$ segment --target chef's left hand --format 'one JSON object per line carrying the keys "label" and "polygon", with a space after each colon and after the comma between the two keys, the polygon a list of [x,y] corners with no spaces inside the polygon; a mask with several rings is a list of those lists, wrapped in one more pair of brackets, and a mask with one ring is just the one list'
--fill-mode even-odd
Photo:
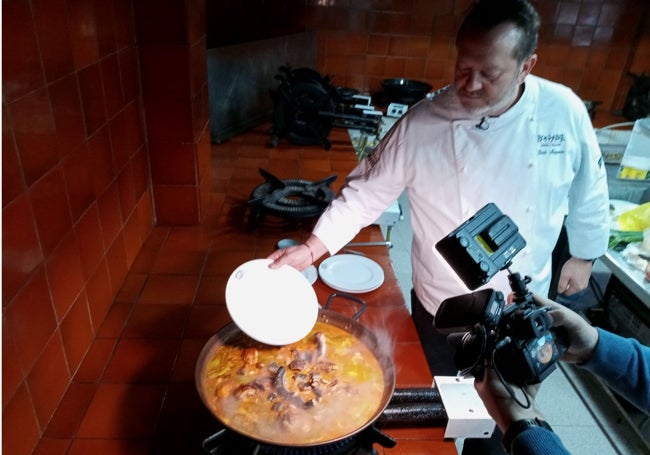
{"label": "chef's left hand", "polygon": [[562,267],[558,283],[558,287],[557,290],[558,294],[571,295],[579,292],[587,288],[592,270],[592,261],[571,257]]}

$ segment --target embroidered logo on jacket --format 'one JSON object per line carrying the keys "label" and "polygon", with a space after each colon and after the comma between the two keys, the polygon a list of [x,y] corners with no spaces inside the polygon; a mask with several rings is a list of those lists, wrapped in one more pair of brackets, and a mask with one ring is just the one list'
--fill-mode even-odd
{"label": "embroidered logo on jacket", "polygon": [[564,133],[552,133],[548,134],[537,134],[538,151],[538,155],[545,155],[564,154],[566,151],[566,139]]}

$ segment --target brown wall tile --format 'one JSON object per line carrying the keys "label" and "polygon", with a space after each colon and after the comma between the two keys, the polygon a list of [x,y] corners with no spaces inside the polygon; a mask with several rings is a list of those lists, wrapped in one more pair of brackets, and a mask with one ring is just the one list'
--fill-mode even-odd
{"label": "brown wall tile", "polygon": [[3,5],[2,26],[2,43],[11,43],[10,46],[3,46],[2,58],[3,68],[3,99],[6,95],[8,101],[12,101],[38,88],[43,86],[44,80],[43,64],[39,54],[35,27],[28,2],[8,2]]}
{"label": "brown wall tile", "polygon": [[[307,12],[307,24],[317,30],[319,41],[327,44],[318,46],[318,70],[349,83],[354,81],[353,88],[379,91],[382,78],[403,77],[421,79],[437,88],[452,81],[453,76],[455,31],[471,2],[464,0],[448,0],[444,2],[349,2],[331,7],[309,6]],[[533,73],[550,77],[555,76],[557,81],[569,86],[583,98],[603,101],[603,108],[609,110],[622,109],[622,99],[630,84],[623,76],[633,67],[637,73],[650,71],[648,52],[647,21],[649,7],[647,3],[630,0],[580,2],[576,0],[562,0],[554,2],[536,2],[542,21],[539,46],[540,58]],[[366,75],[354,73],[351,66],[342,63],[340,56],[344,51],[349,58],[355,53],[366,56]],[[361,12],[367,13],[368,25],[362,32],[351,27],[346,19]],[[360,41],[365,33],[369,49],[365,52],[347,46],[342,42]],[[319,18],[336,9],[338,21],[325,24]],[[590,65],[592,75],[566,70],[570,68],[584,68],[585,62]],[[424,62],[404,60],[408,56],[425,58]],[[609,53],[615,54],[607,67]],[[590,77],[600,82],[597,88]]]}
{"label": "brown wall tile", "polygon": [[[18,436],[2,445],[12,453],[29,453],[43,430],[86,352],[134,258],[152,226],[147,154],[141,123],[140,85],[131,0],[108,2],[92,0],[10,1],[3,6],[3,325],[7,358],[15,361],[3,364],[5,414],[16,418],[3,419],[4,433]],[[10,412],[18,402],[24,408],[19,416]]]}

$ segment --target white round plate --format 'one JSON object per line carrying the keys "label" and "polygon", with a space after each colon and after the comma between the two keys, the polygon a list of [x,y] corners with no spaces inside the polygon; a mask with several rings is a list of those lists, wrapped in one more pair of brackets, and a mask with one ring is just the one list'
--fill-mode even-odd
{"label": "white round plate", "polygon": [[334,289],[344,292],[353,293],[362,293],[371,291],[376,289],[383,284],[384,278],[384,273],[382,268],[375,261],[363,256],[351,254],[340,254],[328,258],[321,262],[318,270],[321,280]]}
{"label": "white round plate", "polygon": [[294,268],[287,266],[276,269],[269,269],[270,259],[256,259],[243,264],[233,271],[226,285],[226,304],[230,315],[239,328],[250,337],[262,343],[273,345],[286,345],[297,341],[305,337],[315,325],[318,315],[318,303],[315,291],[305,276]]}
{"label": "white round plate", "polygon": [[307,278],[307,279],[312,286],[316,281],[318,277],[318,271],[315,266],[311,265],[301,273]]}

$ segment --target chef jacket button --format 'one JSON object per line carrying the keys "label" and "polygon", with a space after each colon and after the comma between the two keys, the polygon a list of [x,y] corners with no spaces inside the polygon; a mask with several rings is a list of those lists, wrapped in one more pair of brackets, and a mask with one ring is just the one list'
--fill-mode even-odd
{"label": "chef jacket button", "polygon": [[532,161],[528,163],[528,167],[531,168],[534,166],[534,161],[533,163]]}
{"label": "chef jacket button", "polygon": [[525,211],[527,212],[525,213],[529,213],[533,210],[532,209],[531,207],[526,207]]}

